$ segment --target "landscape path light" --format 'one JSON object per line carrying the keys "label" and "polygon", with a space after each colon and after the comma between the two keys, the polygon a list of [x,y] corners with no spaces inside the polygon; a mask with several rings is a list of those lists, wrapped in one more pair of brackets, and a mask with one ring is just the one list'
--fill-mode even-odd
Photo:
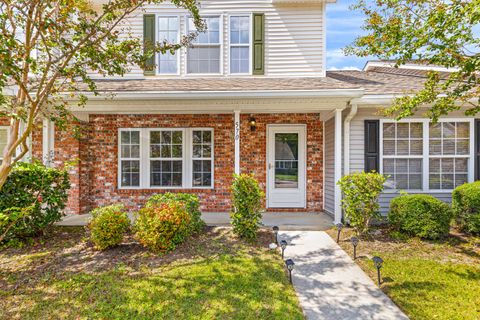
{"label": "landscape path light", "polygon": [[382,267],[383,263],[383,259],[377,256],[374,256],[372,259],[373,262],[377,270],[378,284],[380,287],[381,283],[381,275],[380,270]]}
{"label": "landscape path light", "polygon": [[356,258],[356,249],[359,242],[359,241],[358,237],[355,237],[355,236],[351,238],[351,242],[353,246],[354,250],[354,261]]}
{"label": "landscape path light", "polygon": [[343,227],[343,224],[341,223],[337,223],[336,226],[338,231],[337,236],[337,243],[339,243],[340,238],[340,234]]}
{"label": "landscape path light", "polygon": [[284,252],[288,244],[286,240],[281,240],[280,244],[282,251],[282,259],[284,259]]}
{"label": "landscape path light", "polygon": [[295,265],[293,260],[291,259],[287,259],[285,262],[288,272],[289,270],[289,275],[290,283],[292,283],[292,272],[294,268],[294,264]]}
{"label": "landscape path light", "polygon": [[272,229],[275,235],[275,240],[278,245],[278,237],[279,227],[277,226],[273,226],[273,228]]}

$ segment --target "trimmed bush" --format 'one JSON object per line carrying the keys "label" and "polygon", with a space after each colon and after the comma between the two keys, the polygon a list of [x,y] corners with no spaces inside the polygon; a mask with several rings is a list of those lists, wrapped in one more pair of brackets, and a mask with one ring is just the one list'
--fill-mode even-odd
{"label": "trimmed bush", "polygon": [[155,252],[165,252],[173,250],[176,246],[184,241],[192,232],[191,223],[192,219],[183,203],[175,201],[169,201],[165,203],[152,204],[138,211],[134,227],[136,237],[139,242],[146,247]]}
{"label": "trimmed bush", "polygon": [[90,232],[90,239],[98,250],[104,250],[119,245],[122,241],[130,225],[130,221],[124,209],[123,205],[119,204],[102,207],[94,209],[91,213],[92,217],[88,225]]}
{"label": "trimmed bush", "polygon": [[16,164],[6,181],[0,193],[0,241],[15,238],[23,238],[32,236],[44,231],[48,227],[54,223],[60,221],[64,215],[63,210],[65,207],[68,197],[68,190],[70,186],[68,174],[67,170],[46,167],[38,161],[30,163],[24,162],[20,162]]}
{"label": "trimmed bush", "polygon": [[384,188],[383,186],[386,180],[384,176],[375,172],[356,172],[340,178],[342,179],[337,182],[343,193],[342,206],[345,212],[345,216],[351,226],[355,229],[357,233],[362,234],[368,231],[369,226],[372,219],[380,217],[378,199]]}
{"label": "trimmed bush", "polygon": [[254,178],[253,175],[242,174],[240,175],[234,175],[234,179],[231,187],[232,197],[232,202],[231,223],[233,226],[234,233],[243,238],[250,240],[256,239],[257,235],[257,231],[262,217],[262,205],[264,197],[265,196],[258,183]]}
{"label": "trimmed bush", "polygon": [[185,208],[191,217],[191,221],[189,225],[191,232],[198,232],[204,228],[205,224],[201,218],[201,214],[200,210],[199,199],[197,195],[185,193],[176,193],[166,192],[168,193],[159,194],[151,196],[146,203],[146,207],[156,206],[160,204],[175,202],[179,202],[184,204]]}
{"label": "trimmed bush", "polygon": [[390,211],[387,218],[394,228],[411,236],[417,236],[426,239],[438,239],[448,235],[451,221],[453,216],[452,211],[449,205],[430,195],[422,194],[404,195],[393,199],[390,203]]}
{"label": "trimmed bush", "polygon": [[452,208],[458,225],[462,231],[470,233],[480,234],[480,181],[464,184],[456,188],[452,193]]}

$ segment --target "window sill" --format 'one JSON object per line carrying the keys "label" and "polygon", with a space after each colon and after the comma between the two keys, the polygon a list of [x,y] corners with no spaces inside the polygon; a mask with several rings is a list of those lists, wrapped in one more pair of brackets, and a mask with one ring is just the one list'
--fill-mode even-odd
{"label": "window sill", "polygon": [[176,190],[174,191],[181,190],[186,190],[184,191],[193,190],[212,190],[215,188],[213,187],[152,187],[148,188],[142,187],[119,187],[116,189],[120,192],[138,191],[139,192],[148,192],[154,191],[156,190],[161,191]]}
{"label": "window sill", "polygon": [[382,191],[385,194],[401,194],[401,192],[404,192],[414,194],[421,194],[440,193],[452,193],[454,189],[450,189],[426,190],[415,190],[397,189],[390,189]]}

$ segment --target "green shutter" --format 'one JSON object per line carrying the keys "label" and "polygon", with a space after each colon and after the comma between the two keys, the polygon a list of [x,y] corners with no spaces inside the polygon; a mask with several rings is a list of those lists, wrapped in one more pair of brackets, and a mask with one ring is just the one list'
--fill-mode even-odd
{"label": "green shutter", "polygon": [[264,75],[264,59],[265,43],[264,45],[265,40],[264,21],[264,14],[254,13],[253,16],[253,75]]}
{"label": "green shutter", "polygon": [[[143,21],[144,43],[144,51],[153,48],[156,42],[155,37],[155,15],[151,14],[147,14],[143,16]],[[155,54],[148,58],[146,62],[144,71],[144,75],[155,75]]]}

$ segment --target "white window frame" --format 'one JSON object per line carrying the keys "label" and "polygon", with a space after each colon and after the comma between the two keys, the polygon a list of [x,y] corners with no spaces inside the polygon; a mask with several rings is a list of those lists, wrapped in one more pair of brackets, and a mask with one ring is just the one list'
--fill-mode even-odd
{"label": "white window frame", "polygon": [[[250,75],[252,74],[253,44],[253,13],[236,13],[228,16],[228,69],[229,75],[241,76],[244,75]],[[249,17],[249,44],[231,44],[231,17]],[[249,71],[246,73],[231,73],[231,50],[232,46],[235,47],[249,47]]]}
{"label": "white window frame", "polygon": [[[452,155],[430,156],[429,151],[429,130],[430,120],[421,118],[413,118],[409,119],[403,119],[398,121],[387,119],[380,119],[379,142],[379,167],[379,173],[383,174],[383,161],[384,157],[383,152],[383,123],[402,123],[415,122],[423,124],[423,155],[418,157],[422,158],[422,190],[413,189],[415,190],[404,190],[407,191],[417,193],[451,193],[454,189],[430,189],[429,184],[429,177],[430,173],[429,166],[429,161],[431,157],[446,158],[466,158],[465,155],[457,156],[459,155]],[[475,148],[474,137],[474,118],[443,118],[438,120],[438,122],[469,122],[469,149],[470,147],[468,158],[468,182],[474,182],[475,163],[474,152]],[[398,193],[399,189],[385,189],[383,193]],[[405,156],[409,158],[413,156]]]}
{"label": "white window frame", "polygon": [[[157,14],[155,17],[156,21],[155,22],[155,35],[159,42],[160,41],[159,36],[159,18],[171,18],[175,17],[178,19],[177,42],[178,43],[180,42],[182,30],[182,25],[181,16],[179,15]],[[155,60],[156,66],[155,70],[156,75],[161,76],[167,76],[176,75],[176,76],[180,75],[180,67],[181,69],[180,61],[182,53],[182,47],[175,52],[177,60],[177,73],[160,73],[160,58],[161,53],[155,54]]]}
{"label": "white window frame", "polygon": [[[215,181],[214,171],[215,153],[215,142],[214,129],[210,127],[169,128],[167,127],[159,128],[119,128],[117,135],[118,142],[117,163],[117,172],[118,176],[117,183],[118,189],[123,190],[133,190],[137,189],[160,190],[189,189],[214,189]],[[183,131],[182,162],[182,186],[150,186],[150,161],[157,158],[150,158],[150,131]],[[121,158],[121,133],[127,131],[140,131],[140,186],[121,186],[121,161],[128,158]],[[193,132],[198,130],[205,131],[210,131],[212,139],[211,146],[212,150],[211,165],[211,186],[193,186],[193,147],[192,138]]]}
{"label": "white window frame", "polygon": [[[118,179],[117,181],[119,189],[140,189],[142,185],[143,181],[142,172],[142,161],[141,161],[143,153],[144,153],[142,139],[142,134],[141,129],[135,128],[123,128],[118,130],[118,134],[117,137],[118,141],[117,160],[117,171]],[[121,140],[121,132],[140,132],[139,139],[139,158],[125,158],[121,157],[121,149],[122,145]],[[122,166],[121,164],[122,160],[127,161],[139,161],[139,171],[140,169],[139,178],[139,186],[122,186]]]}
{"label": "white window frame", "polygon": [[[184,62],[185,68],[184,72],[187,77],[210,76],[216,76],[224,74],[224,15],[220,14],[217,15],[213,14],[202,16],[202,19],[209,18],[217,18],[218,16],[219,22],[219,44],[218,42],[220,54],[219,61],[220,66],[219,67],[219,73],[188,73],[188,48],[185,49],[184,54]],[[185,18],[185,34],[188,35],[190,31],[189,26],[190,20],[192,17],[188,15]],[[214,45],[218,44],[212,44],[192,43],[192,46],[197,47],[208,47]]]}

